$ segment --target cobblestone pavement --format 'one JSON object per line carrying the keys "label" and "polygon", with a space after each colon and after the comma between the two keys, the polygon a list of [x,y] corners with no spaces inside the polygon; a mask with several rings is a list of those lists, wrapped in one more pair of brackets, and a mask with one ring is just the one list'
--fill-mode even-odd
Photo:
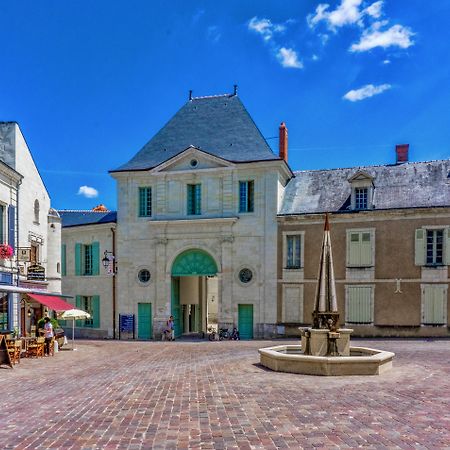
{"label": "cobblestone pavement", "polygon": [[316,377],[272,372],[259,366],[258,348],[271,345],[271,341],[225,342],[136,342],[78,341],[76,352],[62,350],[53,358],[25,360],[13,369],[0,369],[1,390],[0,415],[0,449],[40,448],[45,449],[228,449],[325,448],[426,448],[433,449],[450,448],[450,341],[376,340],[358,340],[356,345],[366,345],[395,352],[394,369],[380,376],[360,377]]}

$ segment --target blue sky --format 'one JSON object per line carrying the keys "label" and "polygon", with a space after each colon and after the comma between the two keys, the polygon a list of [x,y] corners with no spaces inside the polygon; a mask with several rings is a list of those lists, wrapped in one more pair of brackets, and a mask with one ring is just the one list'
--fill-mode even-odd
{"label": "blue sky", "polygon": [[[252,1],[120,1],[0,0],[2,54],[0,76],[0,120],[14,120],[19,122],[52,198],[53,206],[60,209],[88,209],[100,203],[116,208],[115,182],[107,173],[130,159],[187,100],[189,88],[198,96],[231,92],[235,83],[239,85],[239,95],[265,137],[277,136],[279,122],[285,121],[289,130],[289,161],[293,170],[393,163],[395,143],[410,143],[410,161],[450,158],[450,2],[446,0],[424,0]],[[277,139],[268,139],[275,150]]]}

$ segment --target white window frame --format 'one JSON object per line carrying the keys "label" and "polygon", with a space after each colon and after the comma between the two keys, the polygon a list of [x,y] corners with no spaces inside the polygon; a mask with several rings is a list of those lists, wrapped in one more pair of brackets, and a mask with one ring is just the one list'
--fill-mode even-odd
{"label": "white window frame", "polygon": [[[448,322],[448,284],[434,284],[428,283],[426,284],[421,284],[421,326],[442,327],[447,327]],[[444,291],[444,297],[447,301],[444,307],[444,314],[443,323],[424,323],[424,316],[425,310],[424,312],[425,294],[425,289],[429,287],[438,288],[442,288]]]}
{"label": "white window frame", "polygon": [[[283,259],[282,263],[283,271],[292,272],[290,271],[296,272],[301,271],[304,267],[304,259],[305,235],[305,231],[285,231],[282,233],[283,243],[283,253],[282,255]],[[287,267],[287,236],[300,236],[300,268],[291,268]]]}
{"label": "white window frame", "polygon": [[[345,285],[345,323],[351,326],[374,326],[374,316],[375,288],[375,284],[352,284],[350,285]],[[370,288],[370,294],[371,292],[370,301],[371,303],[370,308],[371,322],[367,323],[363,323],[353,322],[349,320],[349,314],[350,310],[349,305],[349,297],[350,295],[349,291],[353,288],[357,287],[362,288]]]}
{"label": "white window frame", "polygon": [[[351,268],[360,268],[375,267],[375,228],[358,228],[356,229],[346,229],[346,267]],[[360,233],[362,238],[362,233],[369,233],[370,235],[371,255],[371,259],[370,263],[366,264],[354,264],[350,262],[350,241],[352,233]]]}
{"label": "white window frame", "polygon": [[[450,238],[450,225],[424,225],[417,228],[414,232],[414,259],[415,265],[424,267],[432,270],[442,268],[450,265],[450,250],[449,246]],[[426,239],[427,230],[433,231],[436,230],[443,230],[443,259],[442,264],[428,264],[427,261],[427,237]],[[417,230],[421,229],[423,230],[423,238],[422,247],[419,251],[422,253],[421,258],[419,258],[418,253],[419,249],[417,239]]]}

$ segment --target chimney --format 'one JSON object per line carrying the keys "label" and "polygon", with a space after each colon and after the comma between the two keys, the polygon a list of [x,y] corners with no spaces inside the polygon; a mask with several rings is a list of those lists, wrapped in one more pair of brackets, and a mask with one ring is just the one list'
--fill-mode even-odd
{"label": "chimney", "polygon": [[397,144],[396,147],[396,164],[401,164],[407,162],[408,162],[408,160],[409,144]]}
{"label": "chimney", "polygon": [[284,122],[282,122],[279,128],[279,157],[285,160],[286,164],[288,160],[288,130]]}

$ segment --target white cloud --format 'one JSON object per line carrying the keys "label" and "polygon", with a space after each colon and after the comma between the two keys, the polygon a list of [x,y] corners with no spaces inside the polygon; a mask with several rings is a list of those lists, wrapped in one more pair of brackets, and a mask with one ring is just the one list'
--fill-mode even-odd
{"label": "white cloud", "polygon": [[317,24],[323,20],[327,22],[328,27],[333,30],[344,25],[357,24],[362,25],[361,20],[363,13],[359,8],[363,0],[341,0],[341,3],[335,10],[329,11],[329,4],[320,4],[317,6],[315,14],[311,14],[307,16],[307,21],[310,27],[314,28]]}
{"label": "white cloud", "polygon": [[270,19],[263,18],[259,20],[256,16],[249,20],[248,29],[261,35],[265,41],[269,41],[273,37],[274,33],[281,33],[286,30],[286,26],[282,24],[273,24]]}
{"label": "white cloud", "polygon": [[386,60],[383,60],[383,64],[386,65],[390,64],[392,62],[388,59],[384,59]]}
{"label": "white cloud", "polygon": [[375,2],[366,8],[365,8],[364,12],[374,18],[379,18],[382,14],[383,0],[380,0]]}
{"label": "white cloud", "polygon": [[351,90],[344,95],[343,98],[352,102],[358,101],[380,94],[385,91],[391,89],[392,86],[389,84],[384,84],[376,86],[369,84],[355,90]]}
{"label": "white cloud", "polygon": [[98,192],[95,188],[84,185],[79,188],[78,195],[82,195],[86,197],[87,198],[94,198],[98,196]]}
{"label": "white cloud", "polygon": [[282,66],[286,68],[303,68],[303,63],[298,59],[298,55],[296,51],[289,48],[281,47],[278,51],[276,55]]}
{"label": "white cloud", "polygon": [[319,57],[315,54],[313,54],[311,58],[313,61],[318,61],[319,59]]}
{"label": "white cloud", "polygon": [[216,43],[220,40],[221,36],[221,32],[219,27],[217,26],[209,26],[207,29],[207,39],[213,43],[215,44]]}
{"label": "white cloud", "polygon": [[353,44],[350,48],[350,51],[355,52],[361,52],[370,50],[377,47],[386,48],[392,46],[397,46],[401,48],[407,48],[414,44],[411,38],[415,34],[408,28],[397,24],[388,29],[380,32],[378,28],[366,30],[362,35],[360,40],[357,44]]}

